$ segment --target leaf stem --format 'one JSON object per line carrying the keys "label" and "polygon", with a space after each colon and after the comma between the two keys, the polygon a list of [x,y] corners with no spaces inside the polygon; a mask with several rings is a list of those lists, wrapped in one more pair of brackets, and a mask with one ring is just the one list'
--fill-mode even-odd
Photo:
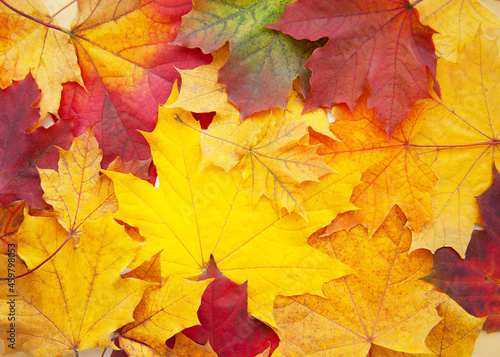
{"label": "leaf stem", "polygon": [[107,348],[104,348],[103,353],[102,352],[101,357],[105,357],[104,356],[106,352]]}
{"label": "leaf stem", "polygon": [[60,9],[55,13],[52,16],[53,18],[69,7],[76,2],[76,0],[72,0],[72,1]]}
{"label": "leaf stem", "polygon": [[423,1],[424,0],[416,0],[416,1],[410,4],[412,8],[419,4],[419,3]]}
{"label": "leaf stem", "polygon": [[49,28],[50,28],[63,32],[67,34],[71,34],[68,30],[64,29],[59,26],[53,24],[47,23],[41,20],[35,18],[22,12],[22,11],[16,9],[6,2],[6,0],[0,0],[0,4],[1,3],[11,10],[20,15],[31,20]]}
{"label": "leaf stem", "polygon": [[64,246],[73,236],[73,234],[69,234],[67,238],[64,241],[56,250],[56,251],[34,268],[20,275],[14,277],[6,278],[0,278],[0,281],[10,280],[15,279],[17,279],[30,274],[38,269],[57,254]]}

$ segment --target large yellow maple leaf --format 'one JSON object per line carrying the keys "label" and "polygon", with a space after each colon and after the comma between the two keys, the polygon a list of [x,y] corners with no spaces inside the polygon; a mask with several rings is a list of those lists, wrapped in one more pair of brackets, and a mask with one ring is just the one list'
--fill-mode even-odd
{"label": "large yellow maple leaf", "polygon": [[252,206],[258,202],[261,196],[266,196],[275,204],[278,210],[284,208],[289,212],[295,211],[306,217],[303,202],[306,196],[300,184],[306,181],[318,181],[320,176],[333,172],[316,153],[317,147],[300,140],[307,136],[309,127],[330,137],[335,138],[328,129],[328,118],[325,110],[320,109],[301,115],[304,105],[304,100],[297,89],[292,90],[285,110],[278,108],[263,111],[253,115],[242,122],[237,108],[228,101],[225,88],[217,82],[217,74],[229,53],[227,45],[213,54],[214,58],[213,63],[192,70],[180,71],[183,79],[183,85],[178,99],[167,106],[172,109],[177,107],[194,112],[217,112],[201,142],[203,157],[203,166],[214,164],[227,170],[240,173],[244,179],[243,186],[246,190]]}
{"label": "large yellow maple leaf", "polygon": [[464,47],[474,39],[479,27],[486,31],[500,30],[500,19],[481,4],[479,0],[426,0],[418,3],[415,7],[419,10],[422,23],[431,27],[438,32],[433,35],[433,41],[436,47],[437,54],[453,62],[457,62]]}
{"label": "large yellow maple leaf", "polygon": [[500,88],[498,84],[500,80],[500,60],[498,47],[495,41],[489,40],[479,32],[472,42],[464,48],[463,54],[457,65],[442,58],[438,60],[437,77],[441,87],[442,100],[434,102],[428,112],[427,117],[411,144],[421,160],[429,165],[435,173],[438,179],[430,192],[434,217],[426,223],[414,241],[412,249],[423,247],[433,251],[443,246],[453,247],[457,252],[464,256],[474,225],[481,222],[479,209],[475,198],[488,188],[492,182],[492,164],[500,165]]}
{"label": "large yellow maple leaf", "polygon": [[325,356],[330,355],[350,357],[366,357],[371,347],[376,345],[400,351],[415,353],[429,352],[424,341],[429,332],[440,320],[435,307],[445,300],[445,295],[419,279],[432,270],[432,254],[425,250],[415,251],[408,255],[412,235],[410,229],[405,227],[406,219],[399,207],[395,206],[377,231],[369,238],[366,229],[359,225],[348,232],[344,231],[336,233],[328,239],[319,239],[315,236],[311,237],[310,243],[353,268],[357,273],[334,280],[324,285],[325,298],[308,295],[276,298],[274,313],[281,337],[280,352],[286,356]]}
{"label": "large yellow maple leaf", "polygon": [[116,218],[138,228],[147,241],[138,256],[136,265],[162,249],[169,254],[162,254],[162,268],[166,277],[175,274],[185,277],[197,277],[203,272],[212,253],[219,269],[226,277],[239,284],[248,281],[249,313],[272,324],[272,308],[274,298],[278,295],[292,295],[307,292],[320,295],[322,283],[350,272],[349,268],[330,257],[311,248],[306,242],[308,236],[317,229],[326,224],[338,213],[352,207],[348,200],[353,182],[358,182],[354,175],[328,174],[318,183],[305,183],[303,188],[307,195],[304,205],[308,221],[293,213],[281,217],[268,200],[263,198],[252,208],[243,187],[240,173],[232,174],[212,165],[200,170],[202,160],[199,127],[188,111],[160,108],[159,122],[154,132],[144,134],[151,147],[159,178],[160,187],[156,188],[146,182],[128,175],[106,172],[113,181],[120,208],[116,214]]}
{"label": "large yellow maple leaf", "polygon": [[366,88],[352,113],[346,105],[339,105],[334,108],[335,122],[330,125],[330,131],[342,141],[336,141],[322,135],[312,134],[311,142],[324,144],[318,151],[333,169],[340,163],[349,162],[361,177],[362,183],[356,186],[350,199],[360,210],[348,212],[351,219],[351,225],[362,224],[368,227],[370,233],[380,226],[389,210],[396,204],[402,209],[414,230],[419,231],[426,222],[433,217],[431,200],[428,192],[436,182],[436,178],[431,168],[419,158],[410,143],[422,124],[427,111],[428,100],[420,101],[414,104],[409,115],[395,130],[389,139],[373,108],[368,110],[367,103],[369,92]]}
{"label": "large yellow maple leaf", "polygon": [[[18,14],[0,3],[0,88],[4,89],[10,85],[13,80],[22,80],[30,71],[42,92],[39,103],[41,119],[49,113],[57,114],[61,98],[62,84],[69,81],[76,82],[83,86],[83,82],[74,46],[69,42],[69,34],[50,28]],[[7,3],[23,13],[49,24],[55,24],[42,0],[8,0]]]}
{"label": "large yellow maple leaf", "polygon": [[[119,274],[133,259],[139,244],[128,237],[123,228],[115,222],[109,212],[97,220],[82,223],[78,247],[71,244],[64,245],[56,255],[37,270],[15,280],[15,350],[30,352],[34,357],[63,356],[69,353],[97,347],[113,348],[113,343],[110,339],[110,334],[120,327],[133,320],[132,313],[149,284],[136,279],[122,279]],[[16,236],[19,246],[18,254],[30,268],[36,266],[59,248],[67,238],[69,233],[60,225],[55,217],[35,217],[27,215]],[[10,336],[9,306],[7,302],[13,299],[5,281],[1,284],[0,335],[6,342]],[[1,256],[0,275],[7,276],[7,256]],[[16,274],[21,274],[26,269],[17,263]]]}

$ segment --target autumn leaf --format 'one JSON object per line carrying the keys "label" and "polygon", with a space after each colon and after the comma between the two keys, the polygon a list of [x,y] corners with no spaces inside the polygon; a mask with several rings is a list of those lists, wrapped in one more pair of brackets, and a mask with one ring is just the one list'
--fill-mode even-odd
{"label": "autumn leaf", "polygon": [[377,231],[369,238],[365,228],[358,226],[348,232],[344,231],[335,234],[328,239],[322,239],[312,236],[310,240],[311,244],[353,268],[357,273],[334,280],[324,285],[323,291],[326,298],[306,294],[292,297],[278,297],[275,302],[275,317],[280,333],[281,342],[280,347],[282,354],[286,356],[299,356],[329,353],[340,356],[365,357],[372,346],[380,346],[395,350],[413,353],[428,353],[424,340],[433,327],[441,320],[435,309],[444,300],[444,296],[430,285],[418,279],[431,271],[432,257],[429,251],[421,250],[407,254],[411,244],[411,231],[405,227],[406,219],[399,207],[395,206]]}
{"label": "autumn leaf", "polygon": [[[113,347],[109,336],[114,330],[131,321],[133,308],[138,304],[144,290],[149,284],[136,279],[123,279],[118,275],[132,260],[139,244],[128,238],[122,227],[118,225],[109,213],[96,220],[83,222],[78,246],[67,244],[50,260],[40,268],[15,282],[16,326],[16,351],[25,351],[36,357],[55,356],[64,356],[68,353],[98,347]],[[19,244],[19,256],[27,263],[28,267],[33,267],[54,252],[67,239],[68,233],[58,222],[56,218],[26,216],[22,225],[15,238]],[[0,315],[2,315],[0,336],[6,341],[9,336],[10,323],[7,318],[9,313],[7,281],[2,282]],[[1,261],[1,276],[7,276],[7,265],[6,258],[0,257]],[[23,273],[19,262],[15,273]]]}
{"label": "autumn leaf", "polygon": [[[113,351],[112,357],[124,356],[125,357],[161,357],[161,355],[150,347],[144,344],[131,339],[129,339],[122,337],[118,337],[119,344],[122,351]],[[167,354],[169,353],[165,354],[164,353],[163,357],[171,356],[175,356],[175,354]],[[125,353],[122,355],[118,354],[120,353]]]}
{"label": "autumn leaf", "polygon": [[485,319],[476,318],[470,315],[451,299],[448,299],[437,307],[438,315],[443,318],[431,331],[426,339],[426,345],[432,353],[428,354],[410,354],[391,350],[378,346],[373,346],[368,357],[454,357],[458,356],[463,357],[468,357],[472,356],[474,350],[474,346]]}
{"label": "autumn leaf", "polygon": [[500,19],[486,8],[477,0],[435,0],[433,1],[425,1],[419,2],[416,6],[421,16],[422,23],[431,27],[438,32],[433,35],[433,41],[436,47],[436,52],[442,57],[452,62],[457,62],[464,47],[473,40],[480,26],[484,31],[491,31],[500,30]]}
{"label": "autumn leaf", "polygon": [[353,113],[345,104],[336,106],[333,112],[336,119],[330,126],[330,130],[339,140],[333,140],[323,135],[312,134],[310,142],[324,144],[318,151],[333,170],[341,162],[349,162],[361,177],[362,183],[355,187],[350,200],[361,209],[345,213],[350,217],[345,224],[339,224],[338,219],[329,227],[328,234],[341,228],[347,229],[358,224],[364,224],[371,233],[381,225],[388,211],[396,204],[402,209],[413,229],[418,232],[427,221],[433,217],[431,198],[428,192],[435,185],[436,177],[431,168],[419,158],[411,144],[413,139],[425,119],[429,101],[423,100],[415,103],[407,118],[396,128],[389,140],[383,126],[378,120],[374,110],[367,107],[369,92],[365,87],[365,91],[359,100]]}
{"label": "autumn leaf", "polygon": [[279,339],[273,329],[248,314],[247,309],[247,292],[246,283],[239,285],[226,278],[218,269],[212,256],[208,263],[206,270],[197,280],[202,281],[210,278],[214,278],[204,292],[198,314],[200,324],[183,330],[183,334],[201,345],[205,345],[208,341],[219,357],[230,357],[234,356],[247,357],[253,357],[269,348],[270,356],[279,344]]}
{"label": "autumn leaf", "polygon": [[[21,15],[8,8],[4,4],[0,4],[0,88],[5,89],[14,81],[23,80],[30,71],[41,90],[42,95],[38,104],[40,108],[40,115],[42,119],[49,113],[57,114],[61,97],[62,84],[66,82],[75,82],[83,85],[80,69],[78,65],[74,46],[70,42],[70,37],[65,33],[36,22]],[[46,23],[57,26],[41,0],[6,0],[8,4],[23,13]]]}
{"label": "autumn leaf", "polygon": [[6,206],[0,206],[0,254],[7,254],[9,250],[9,244],[17,244],[13,239],[14,234],[17,232],[24,218],[24,209],[25,203],[22,201],[18,201]]}
{"label": "autumn leaf", "polygon": [[303,202],[306,196],[300,184],[306,181],[318,181],[319,177],[332,172],[316,153],[317,147],[302,143],[301,139],[307,136],[309,127],[318,132],[324,133],[335,139],[328,129],[328,118],[326,112],[321,109],[302,115],[303,99],[297,90],[292,90],[286,110],[274,109],[260,112],[241,122],[239,112],[227,99],[224,87],[216,82],[217,71],[224,62],[228,52],[224,47],[214,53],[214,63],[188,71],[180,71],[184,81],[178,100],[171,99],[166,107],[174,109],[178,107],[191,111],[216,111],[217,113],[201,141],[203,157],[202,167],[213,164],[222,168],[226,171],[240,172],[244,179],[243,184],[253,208],[262,195],[268,197],[276,206],[279,211],[283,207],[289,212],[295,211],[306,217],[303,207]]}
{"label": "autumn leaf", "polygon": [[363,92],[363,83],[367,78],[372,90],[368,102],[368,108],[375,108],[378,117],[385,129],[390,135],[401,121],[408,115],[413,102],[430,96],[427,91],[427,70],[435,75],[436,61],[432,39],[433,30],[420,23],[418,14],[407,0],[387,1],[378,0],[362,1],[343,0],[339,1],[299,0],[290,5],[277,23],[268,27],[281,31],[298,39],[308,39],[313,41],[325,36],[329,38],[328,43],[322,48],[315,50],[305,65],[312,70],[311,90],[306,99],[305,112],[322,106],[331,108],[335,104],[345,102],[352,111],[357,100]]}
{"label": "autumn leaf", "polygon": [[460,61],[455,64],[439,58],[437,77],[442,89],[442,101],[435,102],[430,107],[423,125],[412,141],[412,145],[421,160],[430,166],[437,176],[438,180],[430,192],[434,218],[426,223],[413,242],[412,249],[423,247],[434,251],[443,246],[453,247],[462,257],[469,242],[471,233],[476,223],[480,223],[480,214],[475,197],[488,188],[492,181],[491,172],[493,163],[500,167],[499,144],[500,122],[499,117],[500,113],[499,100],[500,96],[499,73],[495,70],[500,64],[500,60],[497,43],[487,39],[479,33],[472,42],[466,46]]}
{"label": "autumn leaf", "polygon": [[43,193],[40,183],[40,177],[37,168],[57,169],[58,152],[54,145],[67,149],[71,144],[73,137],[72,133],[73,125],[72,121],[59,121],[48,129],[41,127],[29,134],[25,133],[31,126],[36,124],[39,118],[39,111],[30,106],[38,100],[40,93],[33,78],[29,74],[24,80],[12,83],[8,88],[0,91],[0,140],[2,144],[0,150],[0,203],[6,205],[18,200],[25,200],[31,208],[50,208],[42,197]]}
{"label": "autumn leaf", "polygon": [[157,352],[164,356],[167,352],[168,348],[165,344],[166,340],[185,328],[199,324],[197,312],[201,302],[201,297],[205,289],[211,280],[196,282],[180,278],[176,276],[171,276],[162,287],[154,290],[148,290],[134,312],[134,321],[120,329],[120,335],[126,337],[142,342],[151,347]]}
{"label": "autumn leaf", "polygon": [[[199,126],[187,111],[160,108],[159,122],[153,134],[144,134],[151,146],[158,172],[160,188],[156,188],[129,175],[105,172],[113,181],[120,206],[116,218],[138,228],[148,243],[141,251],[136,260],[136,265],[163,248],[170,253],[162,255],[163,276],[177,275],[185,277],[196,277],[203,273],[212,254],[220,270],[227,278],[238,284],[248,281],[249,311],[253,316],[272,324],[272,302],[277,294],[290,295],[306,292],[321,294],[321,284],[333,278],[346,274],[349,270],[334,259],[316,251],[306,244],[307,236],[325,224],[348,204],[348,194],[343,190],[352,184],[353,176],[329,174],[319,183],[311,183],[303,186],[308,198],[304,203],[309,223],[294,213],[280,217],[268,200],[262,199],[252,211],[241,182],[241,174],[231,175],[214,166],[207,167],[200,171],[201,157]],[[175,119],[174,115],[178,116],[188,126]]]}
{"label": "autumn leaf", "polygon": [[58,171],[47,169],[39,169],[45,200],[52,205],[60,223],[67,231],[73,233],[78,231],[82,222],[98,218],[102,216],[110,209],[116,210],[116,204],[112,184],[106,176],[99,176],[99,171],[102,153],[90,127],[86,132],[74,140],[70,149],[66,151],[59,149],[60,156]]}
{"label": "autumn leaf", "polygon": [[63,118],[73,117],[75,121],[75,136],[82,134],[90,125],[94,125],[96,136],[104,153],[103,168],[107,166],[118,155],[124,161],[135,159],[148,159],[150,155],[149,147],[142,136],[136,130],[150,131],[154,128],[159,106],[165,103],[176,79],[180,77],[174,66],[185,69],[210,62],[210,56],[203,55],[200,50],[192,50],[169,44],[175,37],[180,26],[181,16],[191,9],[191,1],[184,0],[169,4],[155,0],[144,0],[110,1],[92,2],[88,0],[78,0],[78,14],[71,28],[72,39],[77,51],[85,88],[74,84],[65,84],[59,114]]}
{"label": "autumn leaf", "polygon": [[297,76],[301,77],[304,91],[308,91],[307,85],[310,71],[302,66],[318,44],[305,41],[297,41],[283,34],[263,26],[276,21],[284,10],[284,5],[291,0],[279,0],[253,1],[239,0],[228,3],[220,0],[196,0],[190,13],[183,17],[182,26],[177,37],[173,43],[190,48],[198,47],[205,53],[213,52],[229,41],[231,53],[226,62],[219,72],[218,80],[226,86],[229,100],[238,107],[242,120],[256,112],[276,107],[285,108],[292,83]]}
{"label": "autumn leaf", "polygon": [[436,251],[435,256],[433,270],[425,279],[446,293],[468,312],[477,317],[487,317],[484,327],[486,331],[492,332],[500,330],[500,299],[498,277],[499,273],[498,266],[500,239],[500,209],[498,205],[500,197],[500,175],[495,167],[494,172],[494,180],[490,188],[479,196],[478,200],[482,215],[485,230],[475,230],[466,252],[464,260],[451,248],[442,248]]}
{"label": "autumn leaf", "polygon": [[211,348],[208,342],[204,345],[200,345],[196,343],[181,333],[176,335],[175,347],[173,349],[177,357],[217,357],[217,355]]}

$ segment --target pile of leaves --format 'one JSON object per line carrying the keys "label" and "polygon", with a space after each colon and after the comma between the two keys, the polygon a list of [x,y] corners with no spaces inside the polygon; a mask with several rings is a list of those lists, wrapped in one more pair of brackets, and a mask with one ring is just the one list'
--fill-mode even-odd
{"label": "pile of leaves", "polygon": [[[352,357],[471,356],[479,331],[500,332],[500,177],[495,167],[500,165],[500,61],[497,38],[500,18],[476,0],[236,0],[76,0],[78,11],[70,29],[61,28],[40,0],[0,0],[0,334],[8,353],[23,351],[37,357],[75,355],[94,347],[113,349],[112,357],[195,356],[347,356]],[[49,118],[55,123],[47,128],[40,125]]]}

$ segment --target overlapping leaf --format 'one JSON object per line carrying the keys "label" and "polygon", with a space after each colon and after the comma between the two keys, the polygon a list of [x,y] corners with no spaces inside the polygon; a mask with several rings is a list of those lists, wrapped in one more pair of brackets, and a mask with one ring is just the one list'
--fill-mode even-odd
{"label": "overlapping leaf", "polygon": [[431,331],[426,339],[426,345],[432,353],[426,354],[412,354],[391,350],[378,346],[373,346],[368,357],[469,357],[473,354],[475,342],[484,323],[484,319],[476,318],[470,315],[451,299],[448,299],[437,307],[439,316],[443,318]]}
{"label": "overlapping leaf", "polygon": [[23,201],[18,201],[6,206],[0,206],[0,254],[7,254],[9,250],[9,244],[15,244],[13,237],[18,230],[24,218],[24,214],[23,212],[25,204]]}
{"label": "overlapping leaf", "polygon": [[200,305],[203,292],[211,280],[196,282],[191,281],[174,276],[171,276],[161,288],[149,290],[144,296],[140,303],[134,311],[134,321],[120,329],[120,335],[142,342],[149,346],[162,355],[168,354],[168,348],[165,344],[166,340],[185,328],[199,324],[197,315],[197,311]]}
{"label": "overlapping leaf", "polygon": [[307,85],[310,72],[303,65],[317,45],[307,41],[297,41],[283,34],[263,26],[276,21],[284,10],[284,6],[291,0],[268,0],[264,1],[250,0],[241,0],[228,2],[217,0],[195,0],[192,12],[183,17],[181,29],[174,43],[191,48],[198,47],[205,53],[213,52],[229,41],[231,54],[219,73],[219,81],[227,87],[229,100],[237,106],[242,119],[256,112],[276,107],[285,108],[292,83],[297,76],[301,77],[304,91],[308,90]]}
{"label": "overlapping leaf", "polygon": [[104,152],[103,166],[106,167],[116,156],[120,156],[124,162],[133,159],[146,159],[150,157],[150,150],[144,139],[136,130],[150,131],[154,128],[159,106],[165,103],[175,80],[180,77],[173,66],[185,69],[208,63],[211,56],[202,55],[201,51],[183,48],[169,44],[175,37],[180,26],[181,16],[190,10],[192,3],[188,0],[177,1],[171,4],[156,0],[99,1],[78,0],[78,14],[71,29],[86,89],[75,84],[65,85],[59,114],[62,118],[75,117],[75,135],[79,135],[91,125],[95,127],[96,136]]}
{"label": "overlapping leaf", "polygon": [[56,169],[58,157],[57,149],[53,145],[66,149],[70,147],[73,137],[72,132],[73,126],[72,121],[59,121],[49,129],[39,128],[28,134],[24,133],[39,120],[39,112],[31,106],[39,99],[40,93],[33,79],[29,73],[24,80],[12,83],[7,89],[0,91],[0,203],[5,205],[18,200],[25,200],[31,208],[48,208],[47,204],[42,197],[43,193],[40,183],[40,176],[36,167]]}
{"label": "overlapping leaf", "polygon": [[376,345],[399,351],[414,353],[428,353],[424,340],[431,330],[440,320],[435,308],[443,301],[445,296],[430,285],[418,279],[430,271],[432,264],[432,256],[428,251],[420,250],[407,255],[411,244],[411,231],[405,227],[406,219],[401,210],[395,205],[379,229],[369,238],[365,228],[358,226],[348,231],[339,232],[328,240],[311,237],[311,244],[333,256],[353,268],[357,273],[334,280],[324,285],[325,298],[309,295],[289,297],[278,297],[275,303],[275,317],[280,333],[282,355],[290,357],[316,354],[357,357],[366,357],[370,349]]}
{"label": "overlapping leaf", "polygon": [[317,153],[325,156],[326,161],[333,169],[340,162],[348,161],[358,172],[363,182],[354,188],[350,201],[361,209],[350,213],[349,225],[335,223],[335,230],[361,224],[366,225],[371,233],[378,228],[385,218],[387,212],[396,204],[402,209],[413,229],[418,232],[427,221],[433,217],[431,201],[428,191],[432,188],[437,179],[427,163],[422,162],[410,144],[424,121],[427,110],[428,100],[415,103],[409,115],[393,133],[390,139],[372,109],[367,108],[368,91],[366,89],[352,113],[345,104],[336,106],[334,112],[336,120],[330,126],[330,130],[340,140],[333,140],[322,135],[313,134],[311,139],[313,143],[324,143]]}
{"label": "overlapping leaf", "polygon": [[[110,334],[119,327],[132,320],[132,311],[139,301],[148,284],[134,279],[121,279],[119,274],[129,263],[135,255],[138,243],[131,240],[108,213],[96,221],[83,223],[78,247],[67,243],[57,255],[39,269],[25,277],[15,280],[16,336],[16,351],[26,351],[36,357],[55,356],[64,356],[71,352],[97,347],[111,347]],[[19,246],[19,254],[30,267],[34,267],[55,251],[67,239],[68,233],[54,218],[27,216],[16,236]],[[2,282],[0,335],[5,341],[9,336],[10,321],[8,321],[9,307],[9,294],[6,282]],[[0,268],[2,276],[7,276],[7,262],[3,260]],[[17,275],[23,272],[20,262],[16,270]]]}
{"label": "overlapping leaf", "polygon": [[214,164],[227,170],[240,173],[244,179],[243,185],[253,207],[263,195],[271,199],[278,209],[285,208],[288,212],[295,211],[306,216],[302,203],[307,196],[299,185],[305,181],[317,181],[321,176],[332,172],[316,153],[317,147],[300,142],[308,133],[308,127],[334,138],[328,127],[327,113],[321,109],[302,115],[303,99],[296,90],[292,90],[286,110],[277,109],[267,110],[253,115],[242,123],[239,117],[239,112],[227,99],[224,87],[216,82],[216,72],[224,62],[228,52],[225,47],[214,54],[214,61],[211,65],[202,66],[190,71],[181,71],[184,82],[178,99],[167,107],[174,108],[178,106],[185,110],[196,111],[218,111],[201,142],[203,157],[203,166]]}
{"label": "overlapping leaf", "polygon": [[436,102],[429,110],[422,127],[412,141],[412,145],[421,160],[429,165],[435,173],[438,180],[430,192],[434,218],[427,222],[415,240],[412,249],[422,247],[435,250],[443,246],[452,247],[463,257],[474,225],[480,222],[480,214],[475,197],[483,192],[492,183],[491,172],[493,163],[500,165],[499,145],[500,127],[500,88],[498,84],[500,77],[499,71],[500,61],[497,43],[486,38],[479,32],[472,42],[466,46],[460,61],[455,64],[439,58],[437,79],[440,83],[442,90],[442,101]]}
{"label": "overlapping leaf", "polygon": [[47,202],[52,205],[60,223],[69,233],[77,232],[82,222],[91,219],[97,219],[110,209],[116,210],[116,202],[111,181],[103,176],[99,177],[100,162],[102,158],[102,153],[94,136],[92,129],[89,129],[74,141],[69,151],[60,150],[60,155],[58,171],[50,169],[39,169],[43,188],[45,192],[44,197]]}
{"label": "overlapping leaf", "polygon": [[[148,241],[136,260],[140,262],[164,247],[170,253],[162,255],[163,274],[169,275],[176,274],[189,277],[199,276],[205,268],[210,256],[213,255],[220,271],[227,277],[238,284],[248,280],[249,312],[263,321],[272,322],[272,304],[276,294],[291,295],[304,292],[321,293],[321,286],[324,282],[345,274],[349,269],[335,260],[309,247],[306,243],[307,236],[330,221],[331,217],[344,210],[350,193],[342,191],[356,180],[349,175],[327,175],[319,182],[303,185],[309,199],[303,202],[309,222],[292,213],[281,218],[269,202],[263,198],[252,211],[241,182],[241,174],[231,175],[216,167],[210,166],[200,171],[201,157],[199,126],[195,131],[197,124],[186,111],[161,108],[158,126],[153,134],[145,134],[152,148],[161,186],[157,188],[133,177],[114,173],[106,173],[112,178],[120,206],[115,217],[137,228]],[[182,122],[175,119],[174,115],[179,116]]]}
{"label": "overlapping leaf", "polygon": [[[68,34],[48,27],[20,15],[0,3],[0,88],[4,89],[10,85],[13,80],[20,81],[30,72],[42,91],[42,95],[38,104],[40,108],[40,115],[43,119],[49,112],[57,115],[61,96],[62,84],[69,81],[83,84],[74,46],[70,43]],[[9,5],[27,15],[49,24],[56,24],[50,16],[42,0],[6,0]]]}
{"label": "overlapping leaf", "polygon": [[273,329],[248,314],[247,309],[247,294],[246,283],[239,285],[231,281],[220,273],[212,256],[206,270],[197,280],[200,281],[211,278],[215,279],[208,286],[203,295],[201,305],[198,311],[200,324],[183,330],[183,334],[187,336],[199,344],[204,346],[208,341],[219,357],[230,357],[234,356],[247,357],[253,357],[268,349],[271,355],[279,343],[279,339]]}
{"label": "overlapping leaf", "polygon": [[473,232],[471,240],[467,249],[465,259],[462,259],[452,248],[442,248],[436,251],[433,270],[425,279],[430,282],[449,295],[471,314],[480,317],[488,316],[483,329],[490,331],[500,331],[500,299],[498,277],[500,273],[500,204],[500,175],[495,168],[493,184],[482,194],[478,198],[485,230],[477,230]]}
{"label": "overlapping leaf", "polygon": [[300,0],[290,5],[277,23],[268,27],[282,31],[298,39],[317,40],[322,37],[329,37],[328,43],[322,48],[315,50],[305,65],[312,70],[311,91],[307,96],[305,110],[310,110],[322,106],[331,108],[334,104],[345,102],[352,111],[356,102],[362,93],[365,79],[369,81],[372,90],[367,107],[375,108],[377,115],[390,135],[399,123],[408,115],[412,104],[417,100],[429,97],[427,90],[427,68],[434,76],[436,67],[436,60],[432,38],[433,30],[421,24],[417,13],[407,0],[388,1],[382,0],[358,1],[346,0],[338,1]]}
{"label": "overlapping leaf", "polygon": [[457,62],[464,47],[473,40],[480,26],[482,30],[491,31],[500,30],[500,19],[483,6],[478,0],[435,0],[418,2],[416,6],[420,13],[422,23],[432,27],[437,33],[433,35],[433,40],[436,47],[436,52],[441,56],[452,62]]}

